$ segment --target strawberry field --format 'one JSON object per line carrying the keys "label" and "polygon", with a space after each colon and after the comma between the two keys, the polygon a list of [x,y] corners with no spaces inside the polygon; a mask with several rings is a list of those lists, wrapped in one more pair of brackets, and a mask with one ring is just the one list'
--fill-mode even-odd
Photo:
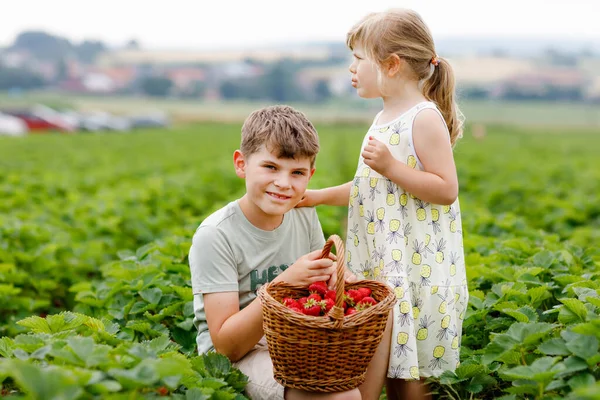
{"label": "strawberry field", "polygon": [[[0,391],[7,398],[54,399],[125,399],[166,397],[186,399],[241,399],[246,378],[221,355],[196,356],[192,301],[187,255],[194,229],[207,215],[243,193],[243,182],[235,176],[230,156],[239,144],[239,124],[203,124],[158,131],[140,131],[129,134],[34,135],[23,138],[0,138]],[[600,399],[600,203],[597,198],[600,187],[600,137],[597,132],[489,127],[485,138],[474,139],[469,130],[456,147],[470,302],[463,326],[461,362],[455,373],[447,373],[430,386],[442,399]],[[366,126],[320,125],[321,150],[311,188],[343,183],[353,176],[359,144]],[[325,234],[345,235],[345,208],[318,208]]]}

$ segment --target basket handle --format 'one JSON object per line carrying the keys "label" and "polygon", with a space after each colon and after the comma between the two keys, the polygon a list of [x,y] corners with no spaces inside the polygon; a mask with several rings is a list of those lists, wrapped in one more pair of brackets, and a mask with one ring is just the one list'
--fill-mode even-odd
{"label": "basket handle", "polygon": [[322,251],[321,258],[325,258],[329,256],[331,250],[334,245],[336,249],[337,265],[336,273],[337,277],[335,289],[336,293],[336,301],[334,307],[329,311],[328,316],[334,320],[335,320],[335,328],[341,328],[344,316],[343,299],[345,284],[345,248],[342,239],[337,235],[331,235],[326,242]]}

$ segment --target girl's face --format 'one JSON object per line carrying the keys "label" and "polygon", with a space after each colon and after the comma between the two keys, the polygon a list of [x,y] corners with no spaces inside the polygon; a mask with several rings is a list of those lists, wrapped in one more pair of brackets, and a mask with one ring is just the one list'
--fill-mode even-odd
{"label": "girl's face", "polygon": [[355,46],[353,52],[353,61],[349,67],[349,70],[352,75],[352,86],[357,89],[358,95],[363,98],[374,98],[381,97],[381,94],[378,83],[378,68],[376,64],[366,58],[365,53],[362,46]]}

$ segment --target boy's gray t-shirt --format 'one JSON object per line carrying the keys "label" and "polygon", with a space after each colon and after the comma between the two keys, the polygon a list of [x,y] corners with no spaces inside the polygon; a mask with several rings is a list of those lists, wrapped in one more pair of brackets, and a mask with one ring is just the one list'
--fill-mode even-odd
{"label": "boy's gray t-shirt", "polygon": [[204,310],[203,294],[219,292],[239,292],[240,310],[246,306],[257,297],[256,292],[264,284],[271,281],[303,255],[323,247],[325,243],[323,232],[315,209],[306,207],[292,209],[284,215],[282,224],[273,231],[264,231],[251,224],[241,210],[238,201],[233,201],[204,220],[195,232],[189,254],[189,260],[194,298],[194,324],[198,330],[197,340],[198,352],[202,354],[214,348],[208,330]]}

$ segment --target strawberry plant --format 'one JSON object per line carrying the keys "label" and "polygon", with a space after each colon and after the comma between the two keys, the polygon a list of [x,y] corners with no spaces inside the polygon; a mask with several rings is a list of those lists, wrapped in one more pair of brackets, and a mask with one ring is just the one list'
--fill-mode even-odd
{"label": "strawberry plant", "polygon": [[[239,124],[206,124],[161,131],[142,131],[132,135],[50,135],[0,139],[0,365],[0,394],[17,398],[241,398],[244,379],[223,356],[196,356],[192,298],[187,253],[194,230],[204,218],[244,192],[244,182],[235,175],[229,155],[239,146]],[[600,142],[596,132],[491,126],[483,139],[474,139],[468,130],[454,149],[459,176],[464,242],[470,296],[461,337],[456,336],[451,345],[462,346],[458,369],[430,380],[430,389],[443,399],[597,399],[600,395],[600,278],[600,204],[597,200],[600,164],[597,152]],[[353,178],[366,125],[318,125],[321,148],[311,189],[339,184]],[[346,222],[345,207],[321,207],[317,209],[326,237],[332,234],[363,241]],[[401,303],[403,311],[412,308],[419,335],[440,335],[426,315],[419,315],[419,304]],[[458,256],[448,252],[447,245],[437,241],[431,247],[435,259]],[[390,221],[391,241],[403,240],[399,222]],[[336,296],[329,291],[315,290],[327,309]],[[356,313],[357,293],[347,294],[346,313]],[[396,269],[408,254],[395,253],[387,268]],[[403,198],[388,192],[386,200],[402,206]],[[369,217],[359,198],[354,211]],[[399,298],[405,295],[400,284],[393,290]],[[442,322],[441,335],[454,330]],[[372,230],[381,220],[374,213]],[[423,243],[409,244],[418,248],[420,258]]]}

